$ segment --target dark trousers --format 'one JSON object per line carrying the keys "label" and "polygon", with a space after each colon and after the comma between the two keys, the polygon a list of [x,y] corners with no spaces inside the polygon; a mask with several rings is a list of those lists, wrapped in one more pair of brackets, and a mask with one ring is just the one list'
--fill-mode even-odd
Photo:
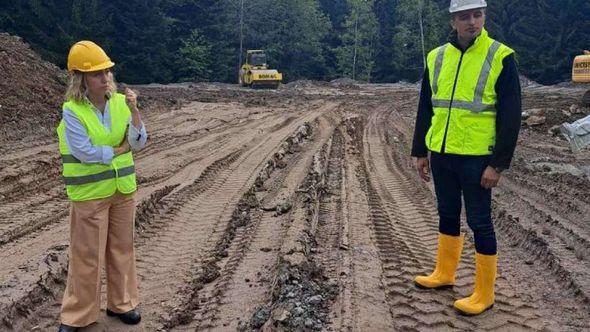
{"label": "dark trousers", "polygon": [[432,175],[434,182],[440,220],[439,225],[439,231],[444,234],[454,236],[460,236],[460,219],[462,204],[462,195],[465,205],[467,223],[474,233],[475,245],[477,253],[487,255],[495,255],[497,251],[497,244],[494,229],[491,218],[491,189],[485,189],[480,184],[482,175],[489,162],[490,156],[471,156],[449,155],[432,152],[430,157]]}

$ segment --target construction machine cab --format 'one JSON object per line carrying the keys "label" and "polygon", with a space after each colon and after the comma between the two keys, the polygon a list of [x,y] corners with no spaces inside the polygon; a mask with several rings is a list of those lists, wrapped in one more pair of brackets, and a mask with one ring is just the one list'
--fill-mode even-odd
{"label": "construction machine cab", "polygon": [[267,68],[266,55],[263,50],[255,50],[251,51],[248,51],[247,57],[246,59],[246,63],[251,65],[251,66],[262,69],[266,69]]}

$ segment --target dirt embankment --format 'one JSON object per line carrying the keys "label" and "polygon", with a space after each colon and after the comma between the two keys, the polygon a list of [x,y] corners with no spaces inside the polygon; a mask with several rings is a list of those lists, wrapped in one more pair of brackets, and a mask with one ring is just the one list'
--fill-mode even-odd
{"label": "dirt embankment", "polygon": [[67,82],[66,72],[40,58],[38,54],[33,51],[18,37],[4,33],[0,33],[0,70],[3,78],[0,82],[0,142],[21,139],[26,136],[39,132],[45,134],[52,130],[56,125],[60,117],[60,109]]}

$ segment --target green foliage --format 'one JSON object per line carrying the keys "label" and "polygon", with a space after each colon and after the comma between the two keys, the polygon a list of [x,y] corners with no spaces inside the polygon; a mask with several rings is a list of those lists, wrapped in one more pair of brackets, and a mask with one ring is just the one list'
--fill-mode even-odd
{"label": "green foliage", "polygon": [[561,1],[545,0],[537,0],[532,4],[528,2],[519,2],[507,0],[499,0],[489,9],[488,18],[488,26],[493,36],[506,43],[515,49],[521,70],[527,77],[544,84],[550,84],[571,79],[571,68],[574,55],[582,54],[582,50],[590,48],[590,0],[565,0]]}
{"label": "green foliage", "polygon": [[193,30],[189,38],[181,40],[182,45],[179,49],[175,67],[178,72],[178,81],[201,81],[208,80],[210,77],[212,69],[211,47],[202,35],[198,30]]}
{"label": "green foliage", "polygon": [[[173,82],[186,80],[236,82],[240,41],[240,0],[19,0],[0,2],[0,30],[19,35],[47,60],[65,68],[68,50],[74,42],[84,39],[93,40],[103,47],[115,63],[118,79],[130,83]],[[449,32],[448,0],[244,0],[243,49],[267,49],[270,65],[284,73],[287,81],[299,79],[329,79],[345,76],[367,81],[384,82],[419,79],[423,70],[423,51],[420,24],[424,35],[424,48],[426,52],[445,42]],[[590,47],[590,0],[537,0],[533,1],[495,0],[489,2],[487,27],[493,37],[515,49],[521,72],[532,79],[546,84],[569,80],[573,57]]]}
{"label": "green foliage", "polygon": [[342,43],[336,50],[338,69],[342,76],[365,81],[370,82],[372,77],[375,65],[375,53],[378,37],[378,23],[373,11],[373,1],[369,0],[349,0],[349,6],[351,10],[344,23],[344,32],[341,37]]}
{"label": "green foliage", "polygon": [[263,49],[267,51],[270,65],[282,71],[286,80],[292,80],[304,78],[315,79],[322,79],[325,72],[325,61],[322,42],[329,32],[330,24],[329,20],[319,9],[317,1],[313,0],[302,0],[298,1],[286,0],[254,0],[245,5],[244,18],[244,49]]}
{"label": "green foliage", "polygon": [[[392,41],[395,48],[393,55],[391,64],[395,74],[398,77],[411,80],[418,80],[424,70],[425,57],[430,50],[436,47],[444,42],[449,30],[448,25],[448,14],[433,1],[429,0],[399,0],[395,11],[396,23],[393,29],[393,36]],[[424,37],[424,46],[422,45],[421,28],[421,23]]]}

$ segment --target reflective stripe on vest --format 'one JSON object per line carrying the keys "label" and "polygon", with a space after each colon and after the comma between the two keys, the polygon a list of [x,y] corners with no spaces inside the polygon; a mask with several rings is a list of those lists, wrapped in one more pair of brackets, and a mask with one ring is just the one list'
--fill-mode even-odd
{"label": "reflective stripe on vest", "polygon": [[101,173],[84,176],[72,177],[68,177],[64,176],[64,181],[66,185],[80,185],[92,183],[114,178],[119,177],[130,175],[135,173],[135,169],[133,165],[128,167],[123,168],[116,170],[112,169]]}
{"label": "reflective stripe on vest", "polygon": [[72,155],[62,155],[62,163],[81,163],[81,161],[76,158]]}
{"label": "reflective stripe on vest", "polygon": [[486,59],[480,72],[474,95],[473,102],[453,100],[454,101],[434,98],[438,91],[438,80],[441,71],[444,58],[444,53],[448,45],[447,43],[439,49],[436,60],[434,71],[434,77],[432,86],[433,94],[432,102],[433,107],[446,108],[452,108],[450,107],[465,109],[475,113],[480,113],[485,111],[492,112],[496,112],[495,105],[487,105],[483,103],[484,90],[490,74],[491,64],[495,56],[501,45],[498,41],[494,41],[490,47],[487,54]]}

